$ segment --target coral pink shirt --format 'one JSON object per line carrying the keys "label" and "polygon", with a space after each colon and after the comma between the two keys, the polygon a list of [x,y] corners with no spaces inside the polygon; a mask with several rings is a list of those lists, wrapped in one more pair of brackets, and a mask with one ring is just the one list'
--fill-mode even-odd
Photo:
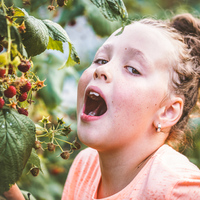
{"label": "coral pink shirt", "polygon": [[[176,199],[187,200],[196,200],[200,199],[200,170],[184,156],[165,144],[159,148],[137,175],[123,190],[102,200],[155,200],[172,200]],[[87,148],[79,153],[79,154],[75,159],[71,168],[63,191],[62,200],[95,200],[97,190],[101,176],[98,153],[95,149]]]}

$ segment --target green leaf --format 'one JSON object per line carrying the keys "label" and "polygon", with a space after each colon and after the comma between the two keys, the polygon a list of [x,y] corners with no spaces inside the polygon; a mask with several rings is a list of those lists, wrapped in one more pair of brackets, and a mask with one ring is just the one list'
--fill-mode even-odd
{"label": "green leaf", "polygon": [[26,28],[26,32],[25,33],[21,33],[22,41],[28,54],[28,56],[35,56],[41,53],[46,50],[47,46],[48,46],[49,38],[48,30],[46,26],[42,21],[43,20],[36,19],[35,17],[31,16],[29,16],[27,12],[23,9],[21,9],[25,15],[24,16],[25,24]]}
{"label": "green leaf", "polygon": [[42,171],[40,161],[40,159],[37,154],[35,149],[33,148],[30,156],[27,162],[27,165],[30,166],[30,170],[33,166],[39,168],[40,170],[41,171]]}
{"label": "green leaf", "polygon": [[[25,16],[25,13],[23,12],[24,11],[18,8],[14,8],[15,12],[14,11],[14,16],[18,16],[22,17]],[[17,18],[14,18],[15,21]]]}
{"label": "green leaf", "polygon": [[117,21],[126,22],[128,18],[128,14],[125,6],[122,0],[91,0],[92,3],[98,7],[106,19],[110,20],[111,21]]}
{"label": "green leaf", "polygon": [[89,1],[85,1],[86,12],[86,16],[89,22],[92,26],[97,35],[100,35],[102,37],[109,36],[116,30],[121,27],[121,25],[120,21],[118,21],[112,22],[108,20],[102,15],[100,11],[94,4]]}
{"label": "green leaf", "polygon": [[72,66],[77,63],[81,63],[77,53],[66,32],[60,25],[56,23],[49,20],[39,20],[32,16],[29,16],[27,12],[23,9],[22,9],[17,8],[16,11],[19,15],[20,16],[24,16],[26,31],[25,33],[21,33],[22,41],[28,54],[28,56],[33,56],[37,55],[41,53],[47,49],[59,50],[59,51],[63,52],[63,46],[62,42],[68,42],[69,46],[69,54],[68,59],[65,66]]}
{"label": "green leaf", "polygon": [[58,50],[62,52],[63,53],[64,52],[63,49],[63,43],[61,41],[53,40],[50,36],[49,38],[49,42],[47,48],[47,49]]}
{"label": "green leaf", "polygon": [[1,54],[0,55],[0,67],[2,67],[8,63],[8,54],[9,53],[5,52]]}
{"label": "green leaf", "polygon": [[62,41],[63,42],[67,42],[71,43],[70,39],[69,38],[69,37],[64,29],[58,24],[52,21],[48,20],[43,20],[43,22],[46,26],[48,29],[49,36],[54,40]]}
{"label": "green leaf", "polygon": [[[26,51],[25,51],[23,46],[22,43],[21,37],[16,27],[15,26],[11,26],[10,28],[11,32],[11,36],[13,43],[17,44],[18,51],[23,55],[26,56]],[[5,16],[2,14],[0,14],[0,35],[3,36],[7,37],[7,24]],[[18,13],[20,12],[18,11],[17,11]],[[20,13],[19,15],[21,16]]]}
{"label": "green leaf", "polygon": [[20,177],[30,155],[33,146],[35,141],[35,126],[33,122],[27,116],[20,114],[16,111],[7,107],[7,108],[0,110],[0,125],[1,129],[0,136],[0,164],[1,168],[0,173],[0,195],[5,191],[9,190],[10,185],[14,184]]}
{"label": "green leaf", "polygon": [[21,36],[16,27],[15,26],[11,26],[11,37],[13,41],[13,43],[17,44],[17,48],[20,53],[24,56],[27,56],[26,50],[24,48],[22,41]]}
{"label": "green leaf", "polygon": [[21,62],[20,58],[18,57],[20,56],[15,56],[14,60],[10,63],[15,67],[17,67]]}
{"label": "green leaf", "polygon": [[71,43],[69,43],[69,54],[68,59],[64,65],[59,68],[60,69],[62,69],[66,67],[70,67],[75,65],[77,62],[79,65],[80,61],[80,60],[75,49]]}
{"label": "green leaf", "polygon": [[80,60],[76,51],[74,47],[65,30],[58,24],[49,20],[43,20],[43,21],[47,27],[49,32],[50,37],[54,40],[56,40],[64,42],[68,42],[69,46],[69,54],[67,62],[60,68],[58,69],[61,69],[65,67],[72,66],[73,66],[78,63],[79,65],[80,61]]}

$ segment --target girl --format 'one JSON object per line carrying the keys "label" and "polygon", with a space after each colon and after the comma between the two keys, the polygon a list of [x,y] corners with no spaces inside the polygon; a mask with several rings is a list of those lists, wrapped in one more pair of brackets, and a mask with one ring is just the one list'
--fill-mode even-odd
{"label": "girl", "polygon": [[[91,66],[84,72],[79,82],[78,91],[77,116],[78,120],[78,135],[80,140],[89,147],[82,151],[76,158],[71,168],[63,191],[62,200],[90,200],[95,199],[114,200],[118,199],[127,200],[132,199],[136,200],[169,199],[200,199],[200,170],[184,156],[173,149],[183,144],[185,136],[184,131],[191,110],[197,102],[199,81],[200,45],[199,37],[200,33],[200,22],[189,14],[184,14],[175,17],[169,22],[146,19],[127,25],[121,35],[117,34],[119,30],[112,34],[98,51]],[[14,196],[15,192],[8,192],[4,195]]]}
{"label": "girl", "polygon": [[94,61],[81,77],[78,88],[78,99],[77,110],[79,139],[90,148],[83,150],[76,158],[69,173],[64,189],[62,200],[87,200],[96,199],[113,200],[120,199],[125,200],[160,199],[200,199],[200,171],[196,166],[189,162],[187,158],[173,149],[184,142],[184,128],[191,110],[197,102],[199,81],[200,47],[199,35],[200,31],[200,23],[188,13],[174,17],[171,22],[165,22],[148,19],[144,19],[126,26],[122,34],[117,34],[119,30],[112,34],[97,52]]}

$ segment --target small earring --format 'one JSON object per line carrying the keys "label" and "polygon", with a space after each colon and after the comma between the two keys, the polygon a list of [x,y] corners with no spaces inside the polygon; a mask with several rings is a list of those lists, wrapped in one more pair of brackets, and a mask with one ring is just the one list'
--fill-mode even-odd
{"label": "small earring", "polygon": [[160,132],[161,130],[161,125],[162,124],[158,123],[157,128],[157,132]]}

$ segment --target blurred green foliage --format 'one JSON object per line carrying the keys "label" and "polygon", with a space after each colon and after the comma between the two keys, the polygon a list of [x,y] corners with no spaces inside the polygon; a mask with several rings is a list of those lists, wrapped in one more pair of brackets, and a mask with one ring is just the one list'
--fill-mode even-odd
{"label": "blurred green foliage", "polygon": [[[73,133],[68,136],[73,140],[76,136],[76,108],[74,107],[67,106],[63,108],[61,105],[62,101],[61,97],[65,79],[73,77],[77,80],[83,70],[91,61],[78,65],[71,71],[68,69],[57,71],[63,61],[53,53],[44,53],[34,58],[35,68],[41,79],[46,78],[47,87],[40,92],[35,98],[35,106],[32,110],[32,118],[36,121],[42,117],[42,115],[51,115],[52,121],[56,116],[63,117],[67,124],[72,124]],[[47,8],[51,1],[49,0],[31,0],[31,6],[23,5],[22,0],[6,0],[6,4],[10,6],[14,4],[19,7],[23,7],[32,15],[38,18],[54,20],[64,27],[69,26],[72,28],[76,26],[76,21],[79,16],[84,16],[94,32],[98,37],[106,37],[109,35],[121,25],[117,22],[111,22],[104,18],[97,8],[88,0],[68,0],[67,5],[62,8],[58,7],[53,11],[50,12]],[[57,200],[61,198],[63,188],[68,171],[73,160],[79,151],[77,151],[71,155],[70,159],[66,161],[58,157],[59,152],[52,153],[48,153],[41,151],[40,156],[42,163],[43,175],[41,172],[38,177],[33,177],[25,171],[18,184],[21,189],[31,192],[37,200]],[[161,19],[165,19],[169,18],[175,14],[186,12],[189,12],[197,16],[200,16],[200,2],[196,0],[147,0],[123,0],[128,11],[129,17],[132,20],[138,19],[146,17],[151,17]],[[200,167],[200,122],[199,118],[195,118],[190,121],[190,127],[192,127],[193,141],[190,148],[184,152],[189,158],[193,162]],[[94,54],[94,52],[90,52],[89,53]],[[85,148],[83,145],[81,149]]]}

